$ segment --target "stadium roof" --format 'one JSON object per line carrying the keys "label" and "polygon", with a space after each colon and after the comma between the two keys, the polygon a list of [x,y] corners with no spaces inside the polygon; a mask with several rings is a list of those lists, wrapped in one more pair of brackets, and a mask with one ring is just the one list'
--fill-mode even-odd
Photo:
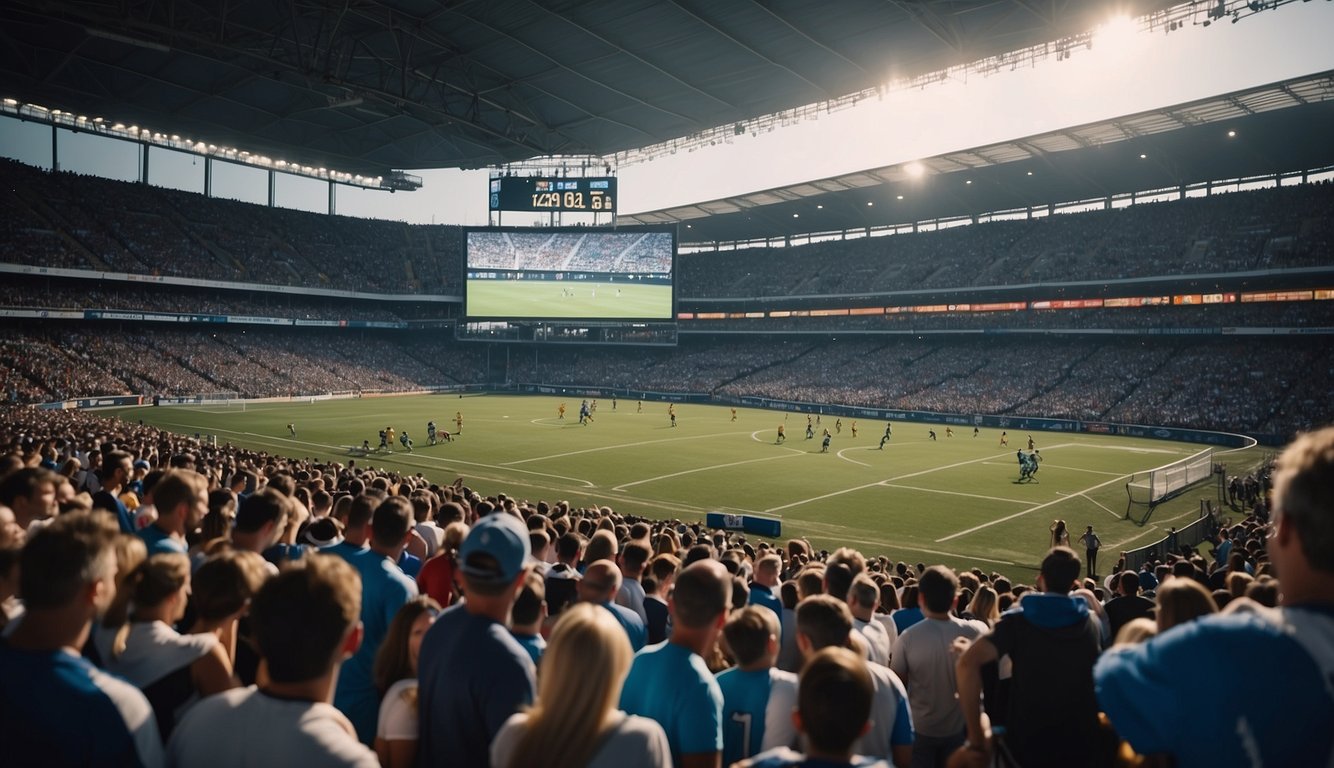
{"label": "stadium roof", "polygon": [[682,244],[745,241],[810,233],[833,232],[1058,204],[1222,180],[1334,167],[1334,70],[1179,105],[918,160],[919,168],[904,163],[663,210],[620,216],[618,221],[650,224],[681,223]]}
{"label": "stadium roof", "polygon": [[[749,0],[486,0],[251,0],[124,3],[111,0],[8,0],[0,5],[0,79],[8,97],[290,158],[301,163],[376,174],[391,168],[481,167],[555,154],[603,156],[790,109],[1087,31],[1106,19],[1107,4],[1098,0]],[[1124,0],[1115,11],[1136,17],[1171,6],[1180,0]]]}

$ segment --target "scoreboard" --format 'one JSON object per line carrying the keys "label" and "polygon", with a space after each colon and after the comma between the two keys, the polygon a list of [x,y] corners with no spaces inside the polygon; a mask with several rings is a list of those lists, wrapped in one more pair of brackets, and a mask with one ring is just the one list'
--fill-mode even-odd
{"label": "scoreboard", "polygon": [[615,213],[616,177],[496,177],[489,180],[489,211],[604,213]]}

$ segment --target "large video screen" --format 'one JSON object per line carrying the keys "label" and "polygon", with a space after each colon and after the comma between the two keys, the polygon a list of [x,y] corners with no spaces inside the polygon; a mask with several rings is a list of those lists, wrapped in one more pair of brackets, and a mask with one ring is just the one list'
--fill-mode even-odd
{"label": "large video screen", "polygon": [[470,318],[509,319],[671,320],[674,314],[673,275],[675,232],[661,229],[602,230],[468,229],[466,243],[465,315]]}

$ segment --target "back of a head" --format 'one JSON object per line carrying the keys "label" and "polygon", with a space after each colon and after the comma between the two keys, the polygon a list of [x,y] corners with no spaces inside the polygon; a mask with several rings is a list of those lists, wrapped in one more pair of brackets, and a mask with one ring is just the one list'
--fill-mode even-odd
{"label": "back of a head", "polygon": [[856,607],[873,611],[878,605],[880,596],[878,587],[872,579],[862,574],[855,577],[847,593],[847,602],[850,607]]}
{"label": "back of a head", "polygon": [[1310,567],[1327,575],[1334,572],[1334,427],[1328,427],[1299,437],[1278,459],[1274,476],[1274,520],[1293,527],[1301,550]]}
{"label": "back of a head", "polygon": [[733,612],[722,630],[726,645],[737,665],[743,667],[754,664],[762,659],[768,650],[770,637],[777,637],[780,631],[778,620],[773,611],[767,608],[752,605]]}
{"label": "back of a head", "polygon": [[703,629],[719,619],[730,604],[732,590],[731,579],[722,565],[712,559],[694,563],[684,568],[677,577],[675,589],[672,595],[673,615],[675,624],[690,629]]}
{"label": "back of a head", "polygon": [[162,604],[164,600],[176,593],[190,580],[191,567],[188,555],[173,552],[152,555],[130,574],[126,584],[135,609],[151,608]]}
{"label": "back of a head", "polygon": [[566,533],[558,539],[556,547],[558,559],[573,563],[579,555],[579,551],[584,547],[584,540],[582,536],[576,532],[571,531]]}
{"label": "back of a head", "polygon": [[799,634],[807,636],[814,650],[832,646],[843,647],[847,645],[853,625],[853,618],[846,604],[828,595],[813,595],[802,600],[796,608],[797,630]]}
{"label": "back of a head", "polygon": [[375,510],[380,502],[380,497],[365,493],[354,496],[347,517],[346,528],[356,531],[361,530],[371,523]]}
{"label": "back of a head", "polygon": [[925,602],[927,610],[937,613],[946,613],[952,608],[959,589],[958,578],[952,570],[942,565],[936,565],[928,568],[922,573],[918,583],[919,598]]}
{"label": "back of a head", "polygon": [[826,593],[841,599],[847,596],[855,574],[846,564],[839,562],[827,563],[824,573],[824,583]]}
{"label": "back of a head", "polygon": [[613,561],[604,559],[593,562],[587,566],[583,575],[577,586],[582,600],[589,602],[605,602],[613,599],[622,584],[622,575]]}
{"label": "back of a head", "polygon": [[372,542],[376,547],[391,549],[403,545],[406,537],[412,528],[414,522],[412,505],[409,500],[401,496],[393,496],[387,498],[376,507],[372,519]]}
{"label": "back of a head", "polygon": [[653,552],[643,541],[631,540],[625,546],[621,554],[626,576],[634,576],[642,573],[644,567]]}
{"label": "back of a head", "polygon": [[83,588],[99,580],[112,578],[116,570],[115,544],[118,528],[114,519],[104,513],[73,512],[61,515],[30,538],[20,556],[20,590],[26,607],[30,610],[47,610],[65,607],[78,597]]}
{"label": "back of a head", "polygon": [[265,582],[269,574],[266,562],[259,554],[246,551],[234,550],[220,553],[209,558],[195,571],[191,579],[191,604],[199,618],[205,621],[219,621],[242,611]]}
{"label": "back of a head", "polygon": [[251,610],[251,622],[260,655],[265,660],[270,678],[278,683],[293,683],[313,680],[327,673],[340,661],[338,654],[348,633],[358,623],[361,601],[361,580],[356,571],[339,557],[314,554],[291,563],[277,576],[269,580],[254,598]]}
{"label": "back of a head", "polygon": [[713,559],[713,550],[711,546],[707,544],[700,543],[692,546],[688,549],[683,560],[683,567],[687,567],[697,562]]}
{"label": "back of a head", "polygon": [[1138,573],[1128,570],[1120,574],[1119,585],[1120,591],[1125,595],[1131,596],[1139,593],[1140,586]]}
{"label": "back of a head", "polygon": [[590,563],[599,560],[614,560],[617,553],[617,542],[614,534],[610,530],[600,529],[592,535],[587,545],[585,553],[585,561]]}
{"label": "back of a head", "polygon": [[531,625],[540,619],[542,608],[546,598],[545,580],[541,574],[534,570],[529,572],[525,580],[524,586],[516,599],[511,612],[512,623],[515,627]]}
{"label": "back of a head", "polygon": [[235,531],[243,533],[256,533],[271,523],[277,528],[285,524],[291,502],[290,498],[275,490],[265,487],[248,496],[239,506],[235,523]]}
{"label": "back of a head", "polygon": [[865,572],[867,565],[865,557],[859,551],[849,547],[841,547],[830,554],[826,561],[827,565],[841,564],[846,567],[852,576]]}
{"label": "back of a head", "polygon": [[1040,571],[1044,584],[1044,590],[1050,593],[1067,594],[1073,589],[1081,571],[1081,563],[1075,552],[1067,547],[1059,546],[1051,549],[1041,563]]}
{"label": "back of a head", "polygon": [[1161,632],[1203,616],[1217,612],[1218,608],[1211,593],[1193,579],[1181,578],[1172,578],[1163,583],[1156,592],[1157,612],[1157,622]]}
{"label": "back of a head", "polygon": [[874,685],[864,660],[845,648],[827,647],[812,655],[801,670],[798,691],[798,708],[802,729],[812,750],[827,754],[847,754],[863,731],[870,717],[874,692]]}

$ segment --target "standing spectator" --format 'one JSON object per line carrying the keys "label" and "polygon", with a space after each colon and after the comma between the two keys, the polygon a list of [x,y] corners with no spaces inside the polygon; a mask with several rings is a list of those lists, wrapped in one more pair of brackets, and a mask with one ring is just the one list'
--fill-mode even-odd
{"label": "standing spectator", "polygon": [[[1331,649],[1334,645],[1334,474],[1334,427],[1303,435],[1279,457],[1274,478],[1272,521],[1266,548],[1282,581],[1281,604],[1276,610],[1249,605],[1243,610],[1207,617],[1167,631],[1141,645],[1114,650],[1099,661],[1096,671],[1099,702],[1119,734],[1140,754],[1166,754],[1183,767],[1249,764],[1319,766],[1334,764],[1334,695],[1330,691]],[[1182,669],[1228,670],[1226,677],[1204,679],[1205,687],[1179,674]]]}
{"label": "standing spectator", "polygon": [[101,488],[93,496],[94,507],[108,510],[116,515],[122,532],[135,533],[135,516],[120,498],[123,491],[127,490],[127,484],[133,474],[133,457],[128,453],[116,450],[108,453],[104,457],[100,474]]}
{"label": "standing spectator", "polygon": [[681,768],[716,768],[720,763],[722,744],[722,693],[702,656],[712,652],[725,621],[731,595],[731,578],[721,563],[713,560],[699,560],[682,570],[668,603],[674,629],[668,642],[646,648],[637,654],[621,694],[620,705],[627,713],[645,716],[657,721],[666,732],[674,766]]}
{"label": "standing spectator", "polygon": [[1087,574],[1090,579],[1096,577],[1096,562],[1098,551],[1101,546],[1101,541],[1093,529],[1093,525],[1088,525],[1084,534],[1078,539],[1086,547],[1087,567]]}
{"label": "standing spectator", "polygon": [[0,646],[0,743],[7,765],[159,766],[163,763],[162,745],[152,709],[144,695],[129,684],[102,672],[79,655],[94,616],[104,611],[115,595],[115,537],[119,526],[111,517],[76,511],[63,516],[33,536],[20,555],[20,586],[26,609],[22,622]]}
{"label": "standing spectator", "polygon": [[933,768],[944,765],[948,758],[965,740],[965,723],[956,696],[955,654],[951,648],[959,637],[971,642],[987,631],[986,625],[976,621],[967,621],[952,615],[958,594],[958,579],[951,569],[937,565],[926,569],[919,582],[919,601],[925,618],[896,638],[890,667],[902,680],[907,690],[915,735],[912,757],[912,768]]}
{"label": "standing spectator", "polygon": [[208,482],[204,476],[189,470],[173,470],[166,473],[153,487],[153,498],[158,518],[137,533],[144,539],[149,555],[172,553],[186,554],[188,550],[186,536],[197,529],[203,517],[208,511]]}
{"label": "standing spectator", "polygon": [[1172,578],[1164,582],[1157,597],[1157,628],[1160,633],[1174,627],[1217,612],[1219,608],[1212,595],[1195,580],[1188,578]]}
{"label": "standing spectator", "polygon": [[625,629],[633,650],[637,651],[645,646],[647,637],[646,627],[638,614],[629,608],[612,602],[612,598],[618,593],[621,582],[621,574],[612,560],[598,560],[588,565],[583,577],[578,583],[579,601],[600,605],[613,614]]}
{"label": "standing spectator", "polygon": [[869,728],[875,688],[866,663],[853,652],[843,648],[829,647],[815,653],[801,672],[797,706],[792,718],[807,744],[805,755],[785,746],[776,747],[738,764],[739,768],[795,768],[799,766],[823,766],[829,768],[887,768],[885,761],[855,756],[858,740]]}
{"label": "standing spectator", "polygon": [[1115,638],[1123,625],[1136,618],[1153,618],[1156,606],[1155,602],[1139,594],[1139,576],[1136,572],[1128,570],[1120,573],[1117,585],[1117,596],[1107,602],[1104,607],[1110,626],[1110,636]]}
{"label": "standing spectator", "polygon": [[[859,739],[854,750],[857,754],[890,760],[897,768],[906,768],[911,764],[914,732],[908,699],[900,678],[891,669],[869,662],[867,666],[875,688],[870,718],[870,727]],[[801,601],[797,609],[797,630],[798,644],[805,659],[809,660],[816,652],[829,647],[851,648],[853,620],[845,602],[828,595],[814,595]]]}
{"label": "standing spectator", "polygon": [[1093,690],[1092,669],[1100,651],[1101,627],[1083,599],[1069,595],[1079,577],[1080,563],[1076,554],[1068,548],[1056,547],[1043,560],[1038,581],[1040,593],[1025,593],[1018,609],[1005,612],[991,633],[974,642],[957,662],[959,700],[967,728],[967,741],[955,755],[967,766],[987,765],[990,750],[981,717],[982,667],[1008,654],[1013,668],[1004,741],[997,746],[1025,768],[1059,767],[1090,764],[1094,755],[1097,726],[1097,705]]}
{"label": "standing spectator", "polygon": [[529,574],[512,610],[512,624],[511,631],[515,638],[527,651],[535,666],[539,663],[547,644],[541,633],[542,627],[547,617],[544,589],[545,581],[535,567]]}
{"label": "standing spectator", "polygon": [[412,768],[416,763],[419,728],[418,707],[418,672],[420,649],[423,637],[439,613],[439,605],[428,596],[419,596],[410,600],[399,610],[389,628],[375,661],[374,673],[376,689],[382,694],[375,737],[374,748],[383,768]]}
{"label": "standing spectator", "polygon": [[477,522],[464,541],[458,557],[467,600],[444,611],[423,639],[420,666],[420,720],[419,763],[423,765],[487,766],[489,758],[489,746],[499,729],[512,714],[533,701],[536,687],[534,666],[528,654],[508,630],[512,606],[526,579],[529,566],[529,539],[527,530],[517,518],[504,512],[488,515]]}
{"label": "standing spectator", "polygon": [[668,636],[669,617],[667,597],[673,586],[680,567],[680,561],[675,555],[664,553],[656,556],[650,561],[650,567],[653,589],[646,590],[645,611],[647,618],[647,644],[652,645],[665,641]]}
{"label": "standing spectator", "polygon": [[491,764],[497,768],[522,768],[539,765],[549,768],[617,768],[624,766],[667,768],[672,765],[667,739],[660,724],[648,718],[630,715],[616,708],[633,656],[621,627],[608,612],[593,606],[575,605],[565,611],[553,630],[535,707],[509,717],[490,747]]}
{"label": "standing spectator", "polygon": [[[789,746],[795,743],[791,706],[782,706],[796,700],[797,675],[774,668],[779,646],[780,620],[767,609],[756,606],[748,606],[733,613],[725,625],[723,632],[727,647],[737,666],[719,673],[716,679],[723,695],[724,738],[723,765],[729,765],[774,746]],[[783,689],[774,695],[774,688]]]}
{"label": "standing spectator", "polygon": [[355,725],[359,739],[369,746],[373,745],[381,691],[375,687],[373,670],[376,657],[394,619],[404,604],[417,595],[416,583],[399,569],[395,562],[405,547],[413,526],[412,507],[404,497],[389,497],[375,509],[371,525],[372,536],[370,549],[360,557],[354,558],[353,563],[360,575],[362,591],[360,612],[363,634],[361,646],[343,665],[337,684],[334,703]]}
{"label": "standing spectator", "polygon": [[181,721],[167,746],[169,765],[193,768],[232,768],[239,765],[352,766],[359,768],[380,768],[375,753],[357,741],[353,727],[341,712],[330,705],[340,662],[355,650],[362,637],[358,621],[361,588],[355,570],[337,558],[313,555],[294,562],[263,586],[253,601],[251,612],[257,646],[268,674],[264,686],[235,689],[199,702]]}
{"label": "standing spectator", "polygon": [[444,608],[452,606],[459,594],[458,551],[469,530],[466,524],[456,521],[448,524],[444,529],[441,546],[434,557],[424,563],[417,577],[419,592],[431,596]]}
{"label": "standing spectator", "polygon": [[889,666],[892,646],[890,637],[883,624],[874,617],[875,609],[880,603],[880,590],[873,580],[863,574],[855,577],[847,595],[847,603],[852,614],[854,627],[864,638],[869,649],[871,661],[882,666]]}
{"label": "standing spectator", "polygon": [[774,593],[779,589],[781,582],[779,577],[782,566],[781,558],[775,554],[769,554],[761,557],[756,564],[753,581],[749,585],[750,589],[748,599],[750,604],[759,605],[772,611],[782,624],[783,608],[780,596]]}
{"label": "standing spectator", "polygon": [[58,511],[56,496],[56,476],[48,470],[37,467],[17,469],[0,479],[0,505],[9,507],[13,511],[16,524],[26,532],[35,521],[51,519]]}
{"label": "standing spectator", "polygon": [[614,599],[615,604],[628,608],[635,612],[642,623],[647,624],[647,617],[644,606],[645,592],[640,581],[647,563],[652,553],[648,545],[640,541],[629,541],[616,559],[622,575],[621,583]]}
{"label": "standing spectator", "polygon": [[571,531],[558,538],[556,546],[557,562],[547,571],[545,589],[549,612],[552,617],[558,617],[563,610],[577,599],[577,582],[583,577],[577,566],[584,554],[585,540],[578,532]]}

